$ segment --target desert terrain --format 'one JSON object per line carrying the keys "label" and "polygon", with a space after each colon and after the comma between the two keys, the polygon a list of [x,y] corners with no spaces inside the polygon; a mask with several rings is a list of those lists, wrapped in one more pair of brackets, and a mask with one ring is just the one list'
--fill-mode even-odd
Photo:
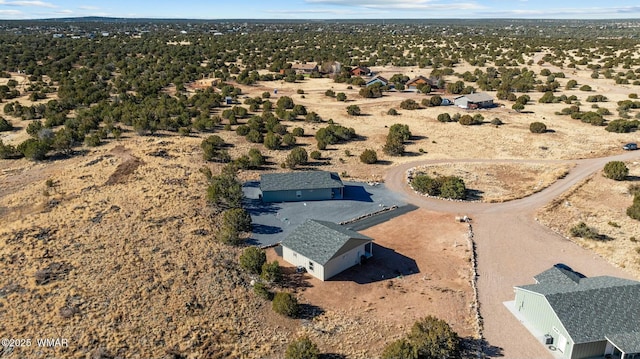
{"label": "desert terrain", "polygon": [[[273,102],[285,95],[319,115],[324,122],[282,121],[288,128],[303,127],[306,136],[297,138],[297,145],[311,152],[317,148],[313,134],[330,120],[355,130],[359,138],[322,149],[322,159],[301,168],[336,171],[349,180],[384,181],[395,170],[395,189],[423,208],[363,231],[392,258],[405,257],[415,261],[417,272],[397,274],[395,266],[379,262],[380,279],[371,279],[371,273],[358,267],[324,283],[303,275],[296,286],[283,288],[297,294],[300,302],[318,310],[301,319],[287,319],[272,312],[270,304],[255,296],[250,285],[251,278],[236,265],[242,249],[213,241],[219,218],[206,200],[207,180],[200,170],[205,167],[218,174],[224,164],[204,161],[200,143],[211,134],[194,132],[184,136],[166,130],[141,137],[128,125],[120,139],[107,138],[99,147],[79,146],[73,156],[53,155],[41,163],[22,159],[0,159],[0,332],[27,338],[68,337],[70,347],[53,349],[14,348],[8,357],[96,357],[157,358],[194,357],[279,358],[292,338],[307,333],[323,352],[351,358],[378,357],[385,345],[405,334],[417,318],[432,314],[447,321],[462,337],[479,339],[474,310],[472,261],[467,224],[453,222],[456,215],[471,215],[478,247],[480,301],[488,344],[497,346],[487,355],[513,357],[522,352],[545,355],[543,350],[513,318],[506,317],[500,304],[509,297],[512,285],[531,283],[532,276],[559,262],[575,260],[577,269],[588,275],[611,274],[640,279],[640,225],[624,213],[632,201],[627,188],[640,177],[640,157],[629,158],[630,180],[618,182],[604,178],[598,170],[570,187],[555,191],[554,186],[582,169],[577,160],[619,155],[623,143],[639,141],[637,132],[618,134],[556,113],[569,106],[564,103],[542,104],[536,101],[544,94],[530,91],[531,100],[522,112],[511,110],[512,101],[498,100],[495,108],[471,111],[449,106],[404,110],[399,107],[404,99],[420,100],[431,96],[391,90],[376,100],[359,97],[359,88],[325,78],[308,78],[294,83],[260,81],[253,85],[232,84],[242,89],[242,96],[256,97],[267,91]],[[566,69],[539,60],[553,49],[542,48],[528,68],[538,74],[545,69],[566,74],[557,93],[577,96],[585,109],[588,95],[605,94],[609,100],[597,104],[615,114],[617,103],[640,91],[638,86],[616,84],[613,79],[591,78],[592,70],[586,67]],[[482,193],[479,203],[451,204],[442,200],[419,198],[406,187],[404,173],[415,168],[462,177],[469,188]],[[268,162],[262,170],[239,170],[240,180],[256,180],[263,172],[280,171],[288,150],[268,150],[261,144],[250,144],[234,131],[214,130],[225,141],[232,159],[258,147]],[[390,125],[407,124],[412,132],[404,157],[389,156],[382,151]],[[0,133],[3,144],[17,145],[30,137],[25,131],[31,121],[4,114],[16,129]],[[387,65],[370,67],[386,79],[396,74],[428,76],[432,68]],[[608,236],[607,242],[570,238],[569,229],[581,220]],[[485,124],[474,126],[437,122],[438,114],[482,114]],[[358,157],[364,149],[376,150],[379,162],[364,165]],[[530,133],[529,123],[543,121],[551,131],[541,134]],[[28,77],[12,71],[11,76],[23,91],[29,84]],[[15,100],[26,106],[55,99],[57,94],[33,103],[25,93]],[[324,96],[327,89],[347,94],[346,103]],[[515,200],[542,194],[546,196],[529,207]],[[477,68],[463,61],[453,67],[458,74]],[[359,105],[361,116],[348,116],[346,106]],[[497,343],[495,338],[517,339],[523,337],[522,343]],[[567,91],[563,86],[573,78],[580,85]],[[448,83],[459,79],[456,75],[444,76]],[[391,107],[400,113],[397,117],[386,113]],[[488,124],[497,117],[504,125]],[[591,93],[577,89],[589,84]],[[456,95],[441,93],[443,97],[452,99]],[[196,89],[188,86],[190,97]]]}

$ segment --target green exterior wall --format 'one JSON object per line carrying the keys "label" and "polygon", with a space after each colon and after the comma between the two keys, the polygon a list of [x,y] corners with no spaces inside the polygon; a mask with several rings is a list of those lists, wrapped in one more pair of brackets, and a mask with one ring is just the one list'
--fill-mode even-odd
{"label": "green exterior wall", "polygon": [[[553,338],[553,345],[557,347],[560,333],[567,339],[566,349],[563,354],[563,358],[571,359],[576,357],[572,356],[573,342],[544,296],[524,290],[516,288],[515,307],[518,312],[527,319],[528,323],[536,329],[544,334],[550,334]],[[542,343],[542,337],[537,339]],[[554,326],[559,332],[553,330]]]}
{"label": "green exterior wall", "polygon": [[342,193],[340,188],[331,189],[328,188],[324,189],[301,190],[299,197],[296,190],[280,191],[263,191],[262,196],[262,202],[289,202],[310,201],[319,200],[342,199]]}

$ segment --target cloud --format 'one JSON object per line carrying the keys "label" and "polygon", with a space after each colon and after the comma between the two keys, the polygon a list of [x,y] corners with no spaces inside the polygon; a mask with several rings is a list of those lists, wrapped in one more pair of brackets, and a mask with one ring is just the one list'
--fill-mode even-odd
{"label": "cloud", "polygon": [[327,9],[300,9],[298,10],[267,10],[266,12],[268,13],[284,15],[292,15],[327,14],[337,16],[360,15],[376,15],[383,14],[383,11],[353,11],[349,10]]}
{"label": "cloud", "polygon": [[609,15],[617,16],[622,15],[627,15],[640,14],[640,6],[631,6],[627,7],[613,7],[569,8],[547,9],[542,10],[526,9],[504,10],[498,10],[490,12],[479,12],[478,15],[485,15],[495,17],[518,17],[541,18],[600,18]]}
{"label": "cloud", "polygon": [[54,12],[55,14],[62,15],[67,15],[75,13],[71,10],[65,9],[67,10],[62,10]]}
{"label": "cloud", "polygon": [[456,3],[448,2],[440,2],[432,0],[305,0],[306,3],[311,4],[329,5],[355,7],[371,9],[394,10],[450,10],[452,9],[461,10],[483,9],[484,7],[472,1],[468,2],[460,2]]}
{"label": "cloud", "polygon": [[1,5],[13,6],[26,7],[38,7],[55,8],[57,7],[53,4],[37,0],[18,0],[16,1],[4,1],[0,2]]}
{"label": "cloud", "polygon": [[84,5],[82,6],[77,7],[82,10],[100,10],[100,8],[96,6],[95,6]]}
{"label": "cloud", "polygon": [[6,10],[0,9],[0,15],[18,16],[23,14],[21,11],[17,10]]}

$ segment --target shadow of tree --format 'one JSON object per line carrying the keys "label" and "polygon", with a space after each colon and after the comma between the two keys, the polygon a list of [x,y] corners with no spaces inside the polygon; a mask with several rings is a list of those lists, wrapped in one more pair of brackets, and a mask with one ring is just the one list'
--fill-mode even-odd
{"label": "shadow of tree", "polygon": [[322,308],[315,305],[304,303],[306,304],[300,304],[299,307],[298,318],[301,319],[311,320],[321,315],[325,312]]}
{"label": "shadow of tree", "polygon": [[494,346],[489,343],[483,338],[479,339],[477,338],[466,337],[462,339],[462,358],[494,358],[503,357],[503,348]]}

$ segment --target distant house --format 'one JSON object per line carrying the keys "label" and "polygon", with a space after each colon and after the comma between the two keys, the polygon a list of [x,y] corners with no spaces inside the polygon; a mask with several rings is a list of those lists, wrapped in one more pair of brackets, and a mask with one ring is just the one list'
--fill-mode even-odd
{"label": "distant house", "polygon": [[263,202],[287,202],[321,200],[342,199],[344,194],[344,186],[338,174],[334,172],[316,171],[310,171],[306,172],[297,172],[265,174],[261,174],[260,186]]}
{"label": "distant house", "polygon": [[519,286],[515,287],[515,301],[513,311],[531,327],[533,332],[541,333],[542,344],[551,345],[560,353],[562,358],[573,359],[609,357],[623,359],[640,358],[640,282],[607,276],[587,278],[563,266],[558,265],[535,276],[536,284]]}
{"label": "distant house", "polygon": [[487,108],[494,106],[493,97],[486,93],[475,93],[456,97],[454,100],[454,104],[459,107],[468,109]]}
{"label": "distant house", "polygon": [[426,84],[430,86],[430,87],[434,87],[432,81],[424,76],[420,75],[418,75],[418,76],[408,81],[405,85],[408,90],[410,90],[417,91],[418,89]]}
{"label": "distant house", "polygon": [[368,67],[361,66],[357,66],[350,71],[350,74],[353,76],[370,76],[372,72],[371,71]]}
{"label": "distant house", "polygon": [[387,86],[389,83],[389,81],[385,78],[381,76],[375,76],[368,81],[366,82],[366,86],[370,86],[374,84],[379,83],[383,86]]}
{"label": "distant house", "polygon": [[308,273],[317,278],[324,281],[336,275],[353,266],[361,263],[363,259],[372,257],[373,239],[335,223],[309,219],[297,228],[281,242],[283,259],[288,262],[298,267],[304,267]]}
{"label": "distant house", "polygon": [[297,74],[310,74],[314,72],[318,72],[318,68],[317,64],[308,63],[306,64],[294,63],[291,68]]}
{"label": "distant house", "polygon": [[228,105],[233,105],[234,103],[234,99],[232,97],[228,96],[226,97],[225,98],[225,104]]}

